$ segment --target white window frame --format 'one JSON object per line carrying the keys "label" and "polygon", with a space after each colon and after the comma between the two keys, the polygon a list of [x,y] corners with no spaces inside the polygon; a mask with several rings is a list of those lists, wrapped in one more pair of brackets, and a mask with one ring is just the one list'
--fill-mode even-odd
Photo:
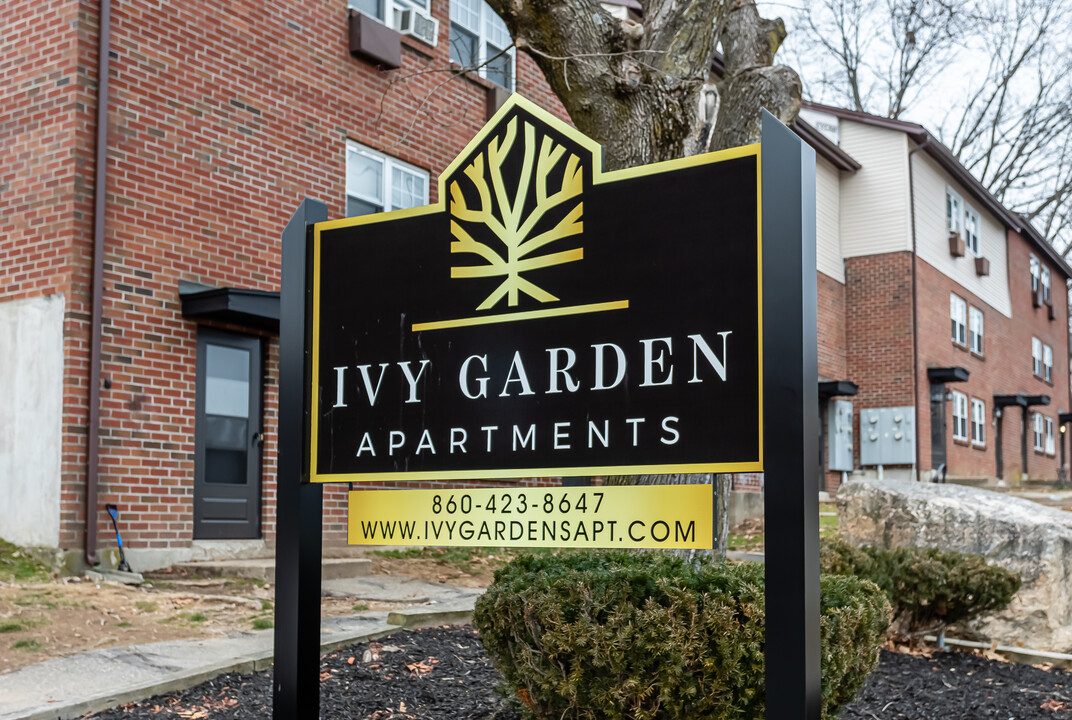
{"label": "white window frame", "polygon": [[965,206],[964,232],[965,243],[967,251],[976,257],[981,256],[980,245],[980,237],[981,219],[979,213],[970,207]]}
{"label": "white window frame", "polygon": [[1040,452],[1044,452],[1044,419],[1042,413],[1035,413],[1033,417],[1034,443],[1034,450]]}
{"label": "white window frame", "polygon": [[[414,8],[424,12],[430,16],[429,6],[430,0],[373,0],[365,2],[358,0],[348,0],[349,7],[394,29],[398,28],[401,10]],[[368,5],[376,5],[376,9],[372,10]]]}
{"label": "white window frame", "polygon": [[971,398],[971,443],[975,446],[984,446],[986,441],[986,420],[985,403],[982,399]]}
{"label": "white window frame", "polygon": [[1038,337],[1032,337],[1031,345],[1032,361],[1032,366],[1033,374],[1038,377],[1042,377],[1042,365],[1043,343]]}
{"label": "white window frame", "polygon": [[968,400],[967,395],[958,391],[952,391],[952,415],[953,419],[952,430],[954,440],[960,440],[966,442],[969,440],[968,431],[969,420],[968,409]]}
{"label": "white window frame", "polygon": [[1040,280],[1040,273],[1041,267],[1040,262],[1034,254],[1030,254],[1029,259],[1029,267],[1031,278],[1031,289],[1033,294],[1038,292]]}
{"label": "white window frame", "polygon": [[1052,347],[1044,343],[1043,346],[1042,365],[1043,371],[1042,378],[1048,382],[1052,382],[1053,376],[1053,351]]}
{"label": "white window frame", "polygon": [[[471,18],[471,8],[466,8],[457,0],[451,0],[449,19],[450,26],[449,39],[450,46],[448,53],[451,57],[452,62],[457,62],[453,59],[454,41],[454,25],[458,26],[463,30],[475,36],[477,43],[477,57],[475,62],[480,77],[488,79],[488,60],[499,52],[498,50],[494,55],[488,51],[488,46],[498,47],[504,39],[509,41],[506,54],[510,59],[510,74],[508,90],[516,90],[517,65],[516,48],[513,47],[513,41],[507,32],[505,38],[494,38],[492,32],[505,30],[505,25],[484,0],[472,0],[480,5],[477,18]],[[472,26],[473,21],[478,27]]]}
{"label": "white window frame", "polygon": [[969,346],[971,351],[976,354],[982,356],[984,345],[984,318],[982,310],[973,306],[969,307]]}
{"label": "white window frame", "polygon": [[1055,444],[1053,419],[1048,416],[1044,416],[1045,432],[1045,453],[1051,456],[1055,454]]}
{"label": "white window frame", "polygon": [[964,219],[963,218],[965,205],[960,195],[951,187],[947,186],[946,191],[946,210],[947,230],[949,234],[962,235]]}
{"label": "white window frame", "polygon": [[[366,147],[349,139],[346,146],[346,196],[380,207],[381,213],[429,204],[429,172],[423,169]],[[354,154],[380,164],[382,168],[378,198],[362,193],[356,188],[356,182],[351,176],[351,158]],[[418,179],[418,202],[411,204],[396,203],[393,191],[393,182],[396,171]]]}
{"label": "white window frame", "polygon": [[1047,304],[1051,303],[1051,274],[1049,269],[1045,266],[1041,266],[1040,275],[1040,280],[1042,288],[1042,301]]}
{"label": "white window frame", "polygon": [[967,304],[965,300],[954,293],[950,294],[951,339],[954,343],[961,346],[967,346]]}

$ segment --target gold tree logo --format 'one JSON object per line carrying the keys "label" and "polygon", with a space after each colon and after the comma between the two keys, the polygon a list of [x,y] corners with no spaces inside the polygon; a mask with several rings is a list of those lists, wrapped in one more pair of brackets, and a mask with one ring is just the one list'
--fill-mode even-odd
{"label": "gold tree logo", "polygon": [[478,305],[477,310],[491,309],[505,298],[509,307],[517,306],[522,293],[542,303],[557,301],[557,297],[522,275],[531,271],[583,259],[583,247],[542,254],[534,254],[551,244],[582,233],[582,211],[583,167],[579,156],[534,123],[514,115],[507,123],[505,132],[493,137],[463,169],[464,179],[458,175],[449,184],[450,200],[451,252],[473,254],[484,260],[483,264],[452,266],[451,278],[502,278],[501,283]]}

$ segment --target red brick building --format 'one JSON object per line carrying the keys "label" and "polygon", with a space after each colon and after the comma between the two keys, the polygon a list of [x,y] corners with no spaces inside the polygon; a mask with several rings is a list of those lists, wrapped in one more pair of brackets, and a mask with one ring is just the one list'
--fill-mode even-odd
{"label": "red brick building", "polygon": [[841,483],[841,467],[832,458],[830,407],[840,398],[852,399],[851,469],[856,475],[890,474],[927,480],[940,471],[951,480],[1016,484],[1024,480],[1056,480],[1060,461],[1060,414],[1070,411],[1067,282],[1072,270],[1028,222],[1001,206],[940,142],[919,125],[806,103],[801,118],[822,131],[828,144],[813,142],[817,150],[817,230],[820,389],[824,431],[823,466],[826,489],[833,490]]}
{"label": "red brick building", "polygon": [[[322,200],[333,218],[437,201],[435,180],[507,95],[515,89],[562,118],[566,115],[532,61],[509,51],[505,28],[480,0],[336,0],[321,3],[202,0],[186,3],[7,0],[0,16],[0,290],[0,535],[15,542],[84,551],[90,561],[112,543],[105,503],[120,506],[124,538],[141,570],[203,555],[264,553],[274,539],[280,232],[302,197]],[[930,470],[941,444],[931,442],[931,370],[964,367],[969,380],[944,385],[945,463],[952,477],[1055,477],[1057,463],[1047,434],[1068,405],[1066,266],[1038,234],[987,196],[923,129],[821,107],[796,129],[818,150],[819,356],[825,439],[833,435],[825,416],[835,399],[855,389],[849,464],[858,471],[862,459],[861,409],[915,407],[914,461],[883,466],[886,473]],[[980,244],[962,257],[951,257],[943,210],[947,188],[962,200],[959,237],[972,222]],[[344,487],[325,487],[325,541],[344,543]],[[950,341],[952,296],[965,301],[964,342]],[[982,352],[971,352],[970,313],[983,313]],[[983,403],[984,422],[961,427],[961,395],[969,410]],[[1022,462],[1022,422],[1028,423],[1028,462]],[[974,272],[976,255],[989,260],[989,275]],[[842,475],[833,470],[825,476],[832,491]],[[740,478],[740,486],[759,488],[758,478]],[[483,65],[480,71],[458,74],[461,65]]]}
{"label": "red brick building", "polygon": [[[0,147],[0,393],[0,478],[7,508],[0,512],[0,535],[27,544],[77,549],[87,544],[87,486],[97,484],[94,521],[102,545],[112,545],[106,502],[121,507],[124,538],[144,568],[219,550],[205,537],[240,537],[227,552],[261,552],[273,536],[277,343],[280,233],[294,208],[306,196],[326,202],[333,217],[437,201],[435,179],[513,88],[562,117],[565,113],[531,60],[502,50],[505,27],[480,0],[395,0],[387,2],[194,2],[175,4],[138,0],[111,5],[105,163],[98,168],[97,119],[101,26],[97,2],[10,0],[0,12]],[[325,538],[344,543],[344,488],[326,488]],[[239,529],[213,527],[213,510],[199,507],[203,495],[218,506],[245,504],[239,518],[220,510]],[[93,310],[95,247],[101,252],[98,317]],[[238,446],[218,437],[222,426],[242,431]],[[453,59],[475,65],[490,60],[480,71],[460,75]],[[90,416],[92,386],[99,390],[99,417]],[[100,342],[99,370],[90,357],[95,332]],[[407,22],[414,35],[389,30]],[[248,487],[246,498],[235,495],[233,485]],[[100,454],[88,457],[95,439]]]}

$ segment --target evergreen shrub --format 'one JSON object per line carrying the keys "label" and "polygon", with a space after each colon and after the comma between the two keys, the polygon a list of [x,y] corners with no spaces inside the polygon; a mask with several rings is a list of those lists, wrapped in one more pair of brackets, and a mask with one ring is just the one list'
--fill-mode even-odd
{"label": "evergreen shrub", "polygon": [[[764,717],[764,581],[762,564],[691,563],[669,554],[589,551],[555,555],[521,555],[496,573],[494,582],[477,602],[474,618],[485,648],[511,690],[522,699],[528,717],[544,720],[681,720]],[[821,580],[822,717],[833,717],[839,707],[852,699],[876,664],[882,633],[889,621],[889,604],[875,584],[852,577],[828,577]]]}
{"label": "evergreen shrub", "polygon": [[884,549],[872,547],[854,547],[839,539],[830,538],[822,540],[820,560],[821,572],[838,575],[850,575],[869,580],[882,588],[891,604],[894,618],[889,633],[896,636],[913,636],[940,630],[948,625],[973,619],[984,613],[1005,608],[1022,583],[1019,574],[1000,567],[988,565],[985,558],[977,555],[943,551],[932,548],[906,548]]}

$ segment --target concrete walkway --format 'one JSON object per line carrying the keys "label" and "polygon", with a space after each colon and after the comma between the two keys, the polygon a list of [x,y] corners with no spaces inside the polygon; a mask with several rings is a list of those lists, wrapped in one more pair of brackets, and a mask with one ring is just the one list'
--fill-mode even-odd
{"label": "concrete walkway", "polygon": [[[37,664],[0,676],[0,720],[66,720],[161,693],[188,688],[227,672],[250,672],[270,667],[273,657],[273,630],[238,633],[225,637],[186,641],[171,641],[103,649]],[[397,576],[368,576],[324,581],[324,593],[385,602],[396,602],[408,606],[395,612],[370,612],[321,619],[321,652],[387,635],[402,628],[470,622],[475,601],[481,590],[443,585]]]}

